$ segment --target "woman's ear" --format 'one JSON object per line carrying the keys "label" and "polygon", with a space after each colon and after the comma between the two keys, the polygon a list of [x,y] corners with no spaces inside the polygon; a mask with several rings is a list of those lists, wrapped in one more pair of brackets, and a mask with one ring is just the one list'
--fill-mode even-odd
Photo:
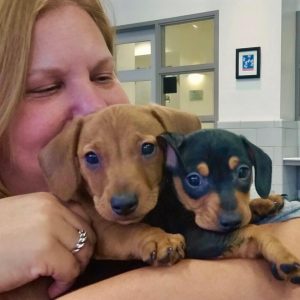
{"label": "woman's ear", "polygon": [[77,149],[79,134],[81,130],[83,122],[82,119],[78,118],[73,120],[66,124],[62,131],[49,142],[41,151],[38,158],[40,165],[45,177],[50,191],[59,198],[64,201],[70,200],[76,191],[81,181],[81,177],[79,171],[79,163],[77,159]]}

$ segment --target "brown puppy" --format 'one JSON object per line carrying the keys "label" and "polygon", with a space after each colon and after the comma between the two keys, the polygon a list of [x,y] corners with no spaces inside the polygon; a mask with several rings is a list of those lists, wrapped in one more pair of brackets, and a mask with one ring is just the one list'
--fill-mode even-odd
{"label": "brown puppy", "polygon": [[[156,206],[164,166],[163,155],[156,142],[156,136],[166,131],[172,131],[187,133],[202,127],[199,120],[196,116],[156,105],[143,106],[123,105],[116,105],[87,116],[78,118],[70,122],[42,151],[39,159],[51,192],[64,201],[74,200],[79,201],[91,217],[97,237],[97,243],[95,251],[95,257],[101,259],[115,259],[119,260],[140,259],[154,265],[174,263],[184,256],[184,237],[179,234],[167,234],[162,230],[138,222]],[[47,293],[48,279],[40,279],[17,289],[0,295],[0,300],[41,300],[48,299]]]}
{"label": "brown puppy", "polygon": [[157,145],[156,136],[170,130],[183,133],[187,133],[200,128],[200,121],[196,116],[155,105],[146,106],[116,105],[90,115],[74,120],[43,149],[40,156],[40,162],[52,193],[59,197],[62,201],[75,200],[81,203],[93,220],[93,226],[97,235],[96,258],[113,259],[140,259],[154,265],[163,264],[172,264],[184,256],[184,238],[178,234],[167,234],[163,230],[139,223],[155,206],[157,202],[163,170],[163,154]]}

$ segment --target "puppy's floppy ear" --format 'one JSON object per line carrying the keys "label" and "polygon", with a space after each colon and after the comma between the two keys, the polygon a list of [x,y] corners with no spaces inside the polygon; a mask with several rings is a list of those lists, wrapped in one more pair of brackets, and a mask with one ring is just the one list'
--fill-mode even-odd
{"label": "puppy's floppy ear", "polygon": [[79,135],[82,125],[82,120],[79,118],[68,123],[59,134],[55,137],[43,148],[39,154],[39,162],[48,184],[50,191],[64,201],[70,200],[80,183],[81,177],[78,168],[79,168],[76,156]]}
{"label": "puppy's floppy ear", "polygon": [[242,136],[242,140],[247,150],[249,156],[254,166],[255,170],[255,186],[258,193],[262,198],[266,198],[269,194],[271,189],[272,173],[272,161],[268,155],[265,152]]}
{"label": "puppy's floppy ear", "polygon": [[201,123],[198,117],[195,115],[177,110],[177,109],[170,108],[158,105],[149,105],[150,110],[152,114],[161,124],[165,131],[172,132],[176,132],[184,134],[201,129]]}
{"label": "puppy's floppy ear", "polygon": [[158,144],[163,148],[165,153],[166,159],[166,167],[174,173],[177,168],[182,164],[181,162],[180,155],[178,149],[182,143],[184,139],[184,136],[180,134],[174,133],[163,133],[157,137]]}

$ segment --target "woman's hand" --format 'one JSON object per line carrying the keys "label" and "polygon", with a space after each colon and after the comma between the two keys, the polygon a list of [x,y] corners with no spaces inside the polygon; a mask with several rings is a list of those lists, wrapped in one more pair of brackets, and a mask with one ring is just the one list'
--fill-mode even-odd
{"label": "woman's hand", "polygon": [[[61,204],[57,198],[48,193],[35,193],[5,198],[0,200],[0,240],[1,238],[0,251],[1,264],[0,273],[0,292],[10,290],[36,279],[41,276],[50,276],[55,280],[49,289],[49,296],[52,298],[62,293],[68,289],[82,270],[86,267],[92,255],[95,242],[95,236],[89,224],[89,219],[79,205],[73,202],[69,203],[67,208]],[[72,250],[76,244],[79,238],[78,230],[85,229],[88,238],[83,248],[73,255]]]}

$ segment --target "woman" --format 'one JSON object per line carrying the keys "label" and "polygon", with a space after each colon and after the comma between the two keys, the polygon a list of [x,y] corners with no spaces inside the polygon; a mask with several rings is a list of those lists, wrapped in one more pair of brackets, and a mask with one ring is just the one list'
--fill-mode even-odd
{"label": "woman", "polygon": [[[0,292],[8,291],[42,276],[52,277],[54,281],[49,290],[49,295],[53,298],[68,290],[80,272],[84,270],[92,255],[94,240],[93,232],[89,225],[89,220],[79,206],[73,203],[66,207],[62,206],[56,198],[47,192],[47,188],[37,161],[37,154],[44,145],[59,132],[66,122],[76,116],[83,115],[115,103],[124,103],[128,101],[115,75],[112,56],[113,50],[112,32],[101,6],[96,0],[0,0],[0,146],[0,173],[2,198],[0,202],[0,236],[2,241],[0,249],[1,264],[0,273]],[[279,299],[283,297],[294,299],[300,295],[300,288],[274,280],[266,264],[260,261],[232,260],[214,262],[186,260],[171,268],[144,268],[126,273],[63,296],[59,299],[130,299],[134,296],[138,299],[198,299],[202,297],[206,299],[238,298],[253,299]],[[278,225],[278,237],[300,256],[300,248],[297,242],[299,221],[293,220]],[[82,249],[78,238],[85,231],[88,238],[84,240]]]}
{"label": "woman", "polygon": [[[48,191],[37,161],[37,153],[52,137],[58,133],[67,121],[78,115],[83,115],[115,103],[123,103],[128,101],[115,76],[112,55],[112,31],[100,6],[97,1],[54,1],[2,0],[0,4],[0,32],[1,40],[0,61],[1,136],[0,175],[2,186],[2,194],[7,197],[2,199],[0,205],[0,236],[6,241],[0,251],[5,260],[1,263],[0,278],[0,291],[8,290],[44,275],[53,277],[55,281],[50,290],[50,295],[55,296],[68,288],[88,262],[92,253],[94,238],[87,219],[78,206],[72,205],[71,210],[62,206],[54,197],[47,193],[35,193]],[[78,239],[78,232],[81,228],[87,232],[88,238],[84,248],[73,255],[70,251]],[[21,248],[22,256],[18,255]]]}

